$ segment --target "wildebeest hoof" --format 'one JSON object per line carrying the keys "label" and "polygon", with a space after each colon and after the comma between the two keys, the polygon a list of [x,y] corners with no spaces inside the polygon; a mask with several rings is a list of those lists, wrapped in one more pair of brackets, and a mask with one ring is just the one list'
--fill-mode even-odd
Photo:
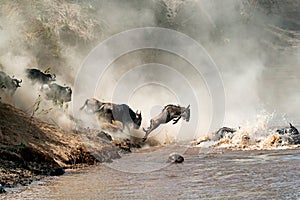
{"label": "wildebeest hoof", "polygon": [[184,157],[179,154],[175,153],[171,153],[173,154],[170,154],[167,162],[170,163],[182,163],[184,161]]}

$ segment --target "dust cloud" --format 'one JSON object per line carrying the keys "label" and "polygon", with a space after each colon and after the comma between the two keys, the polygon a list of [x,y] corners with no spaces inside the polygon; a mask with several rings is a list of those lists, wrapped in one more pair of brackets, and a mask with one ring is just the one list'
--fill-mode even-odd
{"label": "dust cloud", "polygon": [[[89,74],[78,74],[84,60],[92,49],[114,34],[134,28],[151,27],[161,27],[175,30],[187,35],[204,47],[217,66],[224,85],[225,99],[225,113],[216,113],[225,116],[224,121],[218,125],[235,127],[245,126],[251,122],[255,126],[257,116],[263,113],[273,117],[267,122],[272,125],[289,121],[299,125],[299,90],[297,86],[300,82],[299,57],[299,23],[296,19],[298,3],[291,1],[244,1],[233,0],[225,1],[191,0],[125,1],[121,0],[105,1],[42,1],[31,3],[27,0],[21,2],[4,0],[1,7],[0,24],[0,59],[1,69],[10,75],[23,79],[22,87],[18,89],[11,103],[31,114],[38,95],[42,95],[37,85],[33,86],[24,74],[25,68],[38,68],[43,71],[49,67],[57,76],[57,82],[62,85],[68,85],[72,87],[78,76],[89,78]],[[191,105],[191,123],[182,122],[176,126],[168,124],[152,134],[164,138],[174,138],[178,140],[189,140],[212,131],[210,126],[213,115],[213,101],[204,76],[195,72],[193,66],[185,59],[166,51],[155,49],[142,49],[130,52],[116,59],[107,69],[95,85],[94,97],[103,101],[114,101],[114,103],[128,103],[133,110],[141,110],[143,115],[142,127],[147,127],[151,117],[166,105],[171,103],[183,106]],[[65,129],[73,129],[74,121],[71,116],[75,113],[79,116],[84,115],[78,111],[80,105],[70,105],[63,110],[42,98],[41,107],[36,114],[40,118],[50,121]],[[85,116],[79,119],[85,121],[85,126],[98,127],[93,116]],[[193,57],[199,56],[199,52],[187,52]],[[79,100],[83,101],[94,96],[87,96]]]}

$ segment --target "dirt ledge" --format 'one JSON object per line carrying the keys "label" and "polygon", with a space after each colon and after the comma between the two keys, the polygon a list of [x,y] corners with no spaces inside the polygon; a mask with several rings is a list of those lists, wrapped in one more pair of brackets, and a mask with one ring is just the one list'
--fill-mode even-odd
{"label": "dirt ledge", "polygon": [[64,174],[64,169],[69,168],[75,168],[84,165],[92,165],[98,162],[107,162],[120,157],[118,151],[121,150],[111,143],[104,140],[99,140],[98,147],[101,147],[96,151],[101,152],[96,157],[89,152],[83,144],[81,135],[77,133],[66,132],[47,123],[39,120],[30,116],[24,112],[8,104],[0,102],[0,185],[1,191],[7,187],[13,187],[17,185],[27,185],[33,181],[38,180],[45,176],[61,175]]}

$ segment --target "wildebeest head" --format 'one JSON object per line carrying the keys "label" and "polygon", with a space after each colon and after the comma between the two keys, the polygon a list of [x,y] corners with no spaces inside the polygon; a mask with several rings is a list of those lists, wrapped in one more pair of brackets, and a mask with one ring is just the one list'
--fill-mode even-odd
{"label": "wildebeest head", "polygon": [[139,128],[141,125],[142,120],[142,116],[141,112],[138,112],[138,109],[135,113],[136,117],[135,115],[134,123],[134,127],[135,129],[139,129]]}
{"label": "wildebeest head", "polygon": [[22,79],[19,80],[14,78],[13,77],[12,81],[16,88],[17,87],[21,87],[20,83],[22,83]]}
{"label": "wildebeest head", "polygon": [[45,75],[45,79],[47,80],[43,80],[43,83],[48,83],[56,81],[56,75],[54,74],[43,74]]}
{"label": "wildebeest head", "polygon": [[288,131],[288,133],[294,135],[295,134],[299,134],[299,133],[296,127],[295,127],[290,123],[289,122],[290,127]]}
{"label": "wildebeest head", "polygon": [[292,135],[299,134],[299,132],[296,127],[295,127],[290,123],[289,122],[290,127],[277,130],[277,133],[284,135],[285,134],[290,134]]}
{"label": "wildebeest head", "polygon": [[0,89],[2,89],[6,91],[11,97],[14,94],[18,87],[21,87],[20,82],[21,84],[22,80],[17,80],[19,79],[14,78],[14,76],[11,77],[5,73],[0,71]]}
{"label": "wildebeest head", "polygon": [[187,106],[187,107],[183,109],[182,114],[181,113],[182,118],[188,122],[190,119],[190,105]]}
{"label": "wildebeest head", "polygon": [[56,81],[56,75],[54,74],[49,74],[50,76],[51,81]]}

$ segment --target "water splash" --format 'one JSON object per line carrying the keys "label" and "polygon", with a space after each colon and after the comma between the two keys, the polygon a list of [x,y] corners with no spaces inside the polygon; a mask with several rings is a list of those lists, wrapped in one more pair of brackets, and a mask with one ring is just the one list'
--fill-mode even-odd
{"label": "water splash", "polygon": [[192,144],[201,147],[208,147],[223,148],[235,150],[241,149],[244,150],[250,150],[273,149],[288,149],[292,148],[299,147],[300,145],[293,145],[289,144],[285,138],[276,132],[277,128],[271,125],[273,120],[275,117],[275,113],[270,113],[263,111],[257,115],[253,121],[247,121],[237,128],[235,133],[227,134],[219,140],[215,141],[210,140],[215,133],[210,134],[200,138],[194,141]]}

